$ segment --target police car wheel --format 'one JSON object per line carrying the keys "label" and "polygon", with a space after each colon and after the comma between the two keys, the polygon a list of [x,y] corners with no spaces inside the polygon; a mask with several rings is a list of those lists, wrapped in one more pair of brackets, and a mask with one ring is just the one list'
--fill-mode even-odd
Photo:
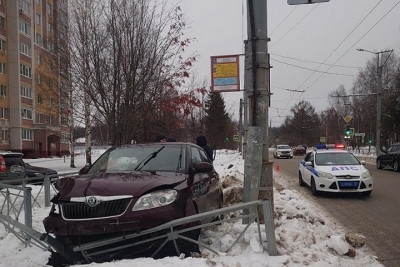
{"label": "police car wheel", "polygon": [[317,196],[319,193],[319,191],[317,190],[314,178],[312,178],[311,181],[311,191],[314,196]]}
{"label": "police car wheel", "polygon": [[303,180],[301,172],[299,170],[299,185],[301,186],[305,186],[304,180]]}

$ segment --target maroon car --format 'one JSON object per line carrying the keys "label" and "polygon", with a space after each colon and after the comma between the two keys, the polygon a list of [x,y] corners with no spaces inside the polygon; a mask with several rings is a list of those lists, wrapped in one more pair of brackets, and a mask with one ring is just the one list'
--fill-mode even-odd
{"label": "maroon car", "polygon": [[306,153],[306,147],[303,145],[299,145],[293,149],[293,155],[305,155]]}
{"label": "maroon car", "polygon": [[[143,231],[173,220],[203,212],[221,208],[223,204],[223,196],[220,179],[203,149],[191,143],[170,142],[172,143],[160,143],[142,144],[113,147],[108,150],[91,166],[84,167],[76,177],[64,178],[57,181],[55,187],[60,192],[52,199],[53,207],[49,215],[43,221],[46,232],[53,235],[66,249],[70,249],[78,245],[103,239],[107,237],[126,235]],[[162,240],[155,240],[140,246],[129,247],[110,254],[95,256],[89,260],[97,262],[151,255]],[[198,246],[187,242],[181,246],[183,252],[198,251]],[[54,250],[48,264],[55,266],[60,263],[60,255]],[[199,234],[198,230],[189,232],[188,236],[197,240]],[[61,259],[61,263],[72,264],[65,259]],[[152,236],[166,233],[153,233]]]}

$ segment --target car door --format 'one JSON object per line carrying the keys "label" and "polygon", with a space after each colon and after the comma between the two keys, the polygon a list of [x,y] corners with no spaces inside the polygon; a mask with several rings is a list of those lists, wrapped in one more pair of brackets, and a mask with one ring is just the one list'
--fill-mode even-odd
{"label": "car door", "polygon": [[381,162],[381,164],[386,165],[391,164],[392,160],[392,156],[394,148],[395,147],[391,146],[385,151],[387,152],[381,152],[381,158],[380,156]]}
{"label": "car door", "polygon": [[[313,173],[312,170],[313,170],[313,166],[310,166],[304,165],[303,172],[302,171],[303,180],[308,184],[312,183],[311,182],[311,177]],[[309,152],[306,156],[304,160],[304,164],[306,162],[310,162],[314,163],[314,152]]]}
{"label": "car door", "polygon": [[193,145],[190,149],[191,149],[191,162],[192,168],[193,182],[192,191],[194,200],[197,204],[199,212],[204,212],[210,210],[211,208],[210,206],[213,201],[213,194],[212,190],[213,176],[215,175],[214,171],[210,172],[200,173],[196,173],[194,167],[196,163],[203,162],[208,162],[208,158],[206,161],[201,155],[201,150]]}

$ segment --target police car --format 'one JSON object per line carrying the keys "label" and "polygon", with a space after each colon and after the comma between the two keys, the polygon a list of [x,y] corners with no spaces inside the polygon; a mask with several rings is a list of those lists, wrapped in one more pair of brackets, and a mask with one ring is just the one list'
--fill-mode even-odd
{"label": "police car", "polygon": [[373,179],[371,174],[364,166],[366,161],[360,161],[351,153],[345,150],[343,145],[317,145],[314,150],[306,154],[305,159],[299,164],[299,182],[300,186],[309,185],[313,195],[318,195],[321,191],[328,192],[337,192],[360,193],[364,195],[370,195],[373,189]]}

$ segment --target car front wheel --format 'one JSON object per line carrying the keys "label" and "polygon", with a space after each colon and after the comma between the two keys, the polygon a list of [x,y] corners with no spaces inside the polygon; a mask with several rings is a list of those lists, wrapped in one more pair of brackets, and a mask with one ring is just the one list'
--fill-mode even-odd
{"label": "car front wheel", "polygon": [[299,184],[300,186],[304,186],[305,184],[303,179],[302,176],[301,172],[299,170]]}
{"label": "car front wheel", "polygon": [[379,169],[380,169],[384,168],[382,167],[380,159],[377,159],[376,163],[376,167]]}
{"label": "car front wheel", "polygon": [[315,196],[319,195],[319,191],[317,190],[314,178],[311,178],[311,191],[314,196]]}
{"label": "car front wheel", "polygon": [[400,170],[399,161],[397,160],[395,160],[393,164],[393,170],[396,172],[400,172]]}

